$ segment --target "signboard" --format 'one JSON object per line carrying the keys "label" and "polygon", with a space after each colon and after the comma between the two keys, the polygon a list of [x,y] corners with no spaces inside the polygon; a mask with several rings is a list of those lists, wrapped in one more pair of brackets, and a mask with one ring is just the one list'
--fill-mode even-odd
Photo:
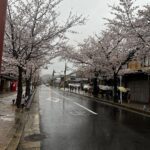
{"label": "signboard", "polygon": [[135,70],[140,70],[141,68],[141,63],[137,61],[132,61],[128,63],[128,69]]}

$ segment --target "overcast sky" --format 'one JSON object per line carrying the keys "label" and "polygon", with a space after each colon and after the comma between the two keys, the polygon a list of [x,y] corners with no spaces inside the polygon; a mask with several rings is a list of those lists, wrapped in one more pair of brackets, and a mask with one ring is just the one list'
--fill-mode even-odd
{"label": "overcast sky", "polygon": [[[79,42],[83,42],[81,41],[86,38],[90,35],[94,35],[96,33],[100,33],[104,28],[104,24],[105,22],[103,18],[109,18],[111,17],[110,12],[111,11],[108,5],[117,4],[118,2],[118,0],[63,0],[59,6],[59,12],[60,10],[62,20],[66,18],[67,18],[68,14],[69,14],[70,10],[74,13],[77,14],[81,14],[89,19],[88,20],[86,24],[86,25],[73,28],[75,30],[79,32],[79,34],[69,34],[70,43],[74,45],[75,45]],[[42,70],[41,74],[52,74],[52,70],[55,69],[56,72],[63,72],[64,68],[64,62],[59,62],[59,58],[55,60],[52,62],[56,62],[52,64],[54,65],[49,65],[49,69],[45,70]],[[140,6],[150,3],[150,0],[136,0],[136,4]]]}

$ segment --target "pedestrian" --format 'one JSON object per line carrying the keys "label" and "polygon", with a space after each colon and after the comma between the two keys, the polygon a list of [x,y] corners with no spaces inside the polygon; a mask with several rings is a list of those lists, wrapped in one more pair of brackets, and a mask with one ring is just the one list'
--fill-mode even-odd
{"label": "pedestrian", "polygon": [[15,99],[12,100],[13,106],[15,103]]}
{"label": "pedestrian", "polygon": [[129,90],[127,93],[127,98],[128,104],[129,104],[131,100],[131,95]]}

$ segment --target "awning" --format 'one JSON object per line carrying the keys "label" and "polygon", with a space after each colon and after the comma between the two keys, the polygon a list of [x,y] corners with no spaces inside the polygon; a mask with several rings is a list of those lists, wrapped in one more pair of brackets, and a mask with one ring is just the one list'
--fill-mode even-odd
{"label": "awning", "polygon": [[17,81],[17,77],[14,77],[6,75],[0,74],[0,78],[3,79],[9,80],[12,81]]}
{"label": "awning", "polygon": [[102,90],[113,90],[113,87],[111,86],[103,85],[99,85],[99,88]]}
{"label": "awning", "polygon": [[124,87],[118,87],[118,89],[120,92],[123,92],[125,93],[130,90]]}
{"label": "awning", "polygon": [[86,84],[83,86],[83,89],[88,90],[92,87],[91,86]]}
{"label": "awning", "polygon": [[69,88],[70,86],[73,87],[80,87],[80,84],[69,84]]}

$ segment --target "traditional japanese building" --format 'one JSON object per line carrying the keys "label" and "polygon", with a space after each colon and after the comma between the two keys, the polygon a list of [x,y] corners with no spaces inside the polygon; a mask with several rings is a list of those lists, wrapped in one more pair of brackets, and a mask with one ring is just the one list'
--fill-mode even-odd
{"label": "traditional japanese building", "polygon": [[8,74],[0,74],[0,92],[2,93],[3,92],[7,92],[16,91],[17,89],[17,78],[15,76]]}
{"label": "traditional japanese building", "polygon": [[123,70],[123,79],[122,79],[124,86],[130,89],[131,96],[131,100],[132,102],[145,103],[150,103],[150,59],[147,58],[141,61],[132,60],[132,61],[128,63],[127,67],[128,68]]}

